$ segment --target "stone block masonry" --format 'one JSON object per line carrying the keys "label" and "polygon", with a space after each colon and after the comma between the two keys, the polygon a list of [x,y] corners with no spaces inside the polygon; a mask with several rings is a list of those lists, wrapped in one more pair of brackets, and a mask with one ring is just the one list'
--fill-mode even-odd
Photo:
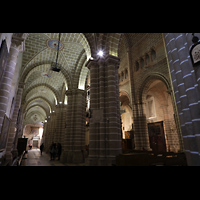
{"label": "stone block masonry", "polygon": [[82,163],[86,160],[84,160],[85,142],[85,105],[86,91],[78,89],[73,89],[75,90],[69,90],[65,93],[68,97],[68,103],[66,111],[66,127],[64,135],[63,150],[63,154],[61,158],[62,162],[71,163]]}
{"label": "stone block masonry", "polygon": [[166,33],[165,36],[166,49],[167,51],[170,69],[173,85],[177,106],[179,115],[183,138],[184,146],[185,151],[188,165],[200,165],[200,151],[199,138],[200,122],[199,124],[200,118],[200,114],[199,110],[200,108],[199,104],[200,100],[200,91],[198,87],[197,81],[199,77],[198,76],[193,67],[189,53],[189,49],[191,48],[192,42],[191,34],[179,33]]}
{"label": "stone block masonry", "polygon": [[105,59],[91,60],[87,63],[87,66],[90,70],[91,80],[91,84],[90,93],[91,91],[90,102],[92,115],[90,125],[90,142],[89,140],[90,147],[90,151],[88,161],[90,165],[111,165],[115,163],[115,157],[121,153],[121,140],[120,117],[119,99],[118,78],[118,74],[119,58],[109,55]]}

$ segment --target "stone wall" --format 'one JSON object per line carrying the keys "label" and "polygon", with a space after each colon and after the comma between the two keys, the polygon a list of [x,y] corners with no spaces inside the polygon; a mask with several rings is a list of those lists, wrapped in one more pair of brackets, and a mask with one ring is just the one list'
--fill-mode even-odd
{"label": "stone wall", "polygon": [[[165,135],[167,146],[167,151],[175,151],[182,150],[183,148],[181,140],[181,134],[177,121],[177,126],[174,124],[177,118],[176,105],[174,100],[172,88],[167,61],[163,39],[162,33],[128,33],[130,34],[123,35],[119,52],[120,62],[120,66],[118,71],[119,81],[119,92],[126,92],[127,96],[131,96],[131,105],[133,112],[133,120],[135,135],[135,141],[136,149],[145,149],[150,150],[149,143],[148,129],[147,124],[151,122],[164,121]],[[158,104],[161,99],[157,98],[155,102],[157,118],[151,120],[147,119],[146,112],[146,96],[150,88],[151,84],[155,84],[159,79],[165,86],[165,91],[162,95],[166,94],[166,102],[167,110],[163,110],[163,108]],[[175,146],[173,140],[177,141],[175,145],[179,147],[173,148],[171,147]],[[170,125],[173,125],[173,129],[174,130],[170,129]],[[152,94],[156,95],[156,91]]]}

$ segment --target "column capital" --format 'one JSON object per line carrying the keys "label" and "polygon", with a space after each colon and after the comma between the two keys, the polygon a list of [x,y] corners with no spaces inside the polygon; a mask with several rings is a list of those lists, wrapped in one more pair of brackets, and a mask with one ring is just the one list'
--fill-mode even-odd
{"label": "column capital", "polygon": [[28,34],[26,33],[14,33],[12,37],[12,42],[11,47],[17,48],[18,50],[23,52],[25,49],[25,41],[28,36]]}
{"label": "column capital", "polygon": [[67,90],[65,93],[66,97],[67,96],[78,94],[86,95],[86,91],[85,90],[77,89],[73,89],[71,90]]}
{"label": "column capital", "polygon": [[89,69],[93,66],[98,66],[98,58],[97,60],[93,59],[89,59],[86,63],[85,66]]}
{"label": "column capital", "polygon": [[105,59],[105,63],[109,65],[114,65],[118,67],[119,67],[120,61],[121,60],[117,57],[112,55],[108,55]]}

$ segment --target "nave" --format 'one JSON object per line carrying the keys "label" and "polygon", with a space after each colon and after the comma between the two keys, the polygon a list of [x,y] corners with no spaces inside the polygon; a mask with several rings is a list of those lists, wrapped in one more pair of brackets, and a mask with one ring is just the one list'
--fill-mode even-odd
{"label": "nave", "polygon": [[[61,163],[75,165],[83,163],[87,166],[116,166],[118,158],[128,160],[122,165],[138,165],[144,156],[151,159],[151,163],[155,164],[154,160],[159,154],[163,159],[168,156],[176,157],[180,154],[186,157],[188,166],[200,166],[200,156],[199,134],[200,126],[200,50],[200,33],[0,33],[0,166],[14,166],[17,161],[21,159],[28,146],[38,148],[44,142],[44,152],[47,153],[46,159],[39,155],[39,150],[33,148],[27,155],[26,166],[39,166],[43,164],[54,165],[56,161],[49,162],[49,152],[52,142],[62,146]],[[146,162],[146,166],[152,165]]]}

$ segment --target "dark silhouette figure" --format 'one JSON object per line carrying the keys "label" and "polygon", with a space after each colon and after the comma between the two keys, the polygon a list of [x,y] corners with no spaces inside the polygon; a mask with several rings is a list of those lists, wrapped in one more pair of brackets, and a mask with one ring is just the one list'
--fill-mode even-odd
{"label": "dark silhouette figure", "polygon": [[57,143],[57,152],[58,160],[60,160],[60,158],[62,151],[62,147],[60,143]]}
{"label": "dark silhouette figure", "polygon": [[56,143],[52,142],[51,146],[50,147],[51,160],[55,160],[56,152]]}
{"label": "dark silhouette figure", "polygon": [[40,146],[41,156],[44,148],[44,144],[43,142]]}

